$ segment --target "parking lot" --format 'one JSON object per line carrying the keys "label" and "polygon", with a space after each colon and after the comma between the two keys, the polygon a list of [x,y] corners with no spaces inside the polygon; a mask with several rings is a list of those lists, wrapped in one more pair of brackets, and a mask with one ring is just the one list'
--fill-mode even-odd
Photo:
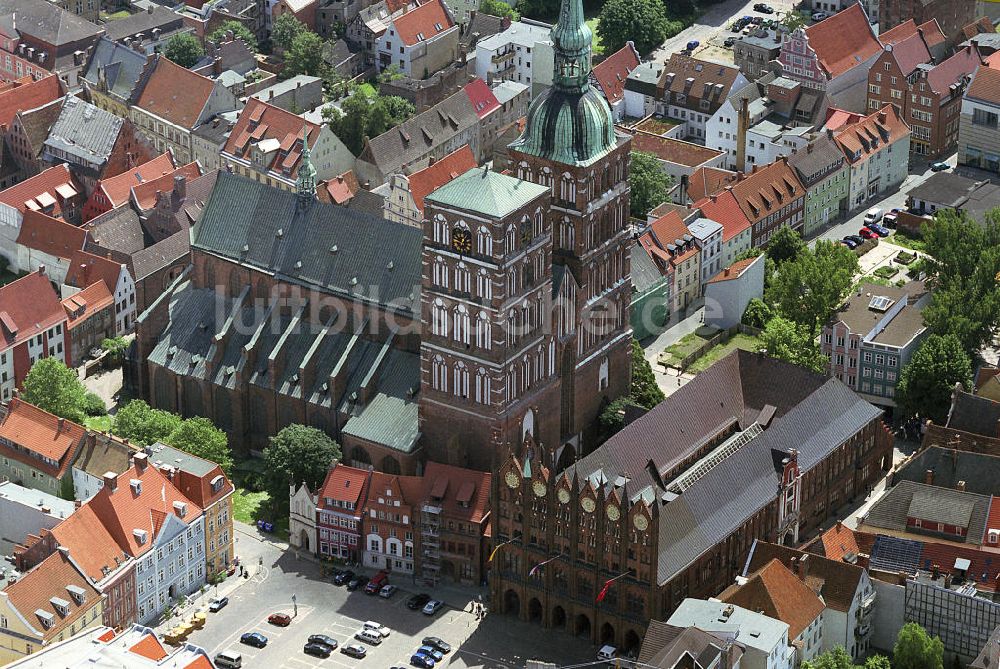
{"label": "parking lot", "polygon": [[[406,608],[406,600],[417,590],[406,576],[394,582],[401,588],[391,599],[349,591],[320,576],[318,565],[276,551],[271,560],[265,560],[260,572],[229,595],[229,604],[218,613],[209,613],[205,628],[193,632],[187,641],[205,648],[213,656],[226,648],[240,652],[248,669],[353,669],[405,667],[425,636],[437,636],[453,647],[439,665],[451,667],[487,667],[491,669],[522,667],[527,659],[535,657],[568,665],[595,659],[596,649],[588,641],[553,633],[506,616],[490,615],[479,621],[468,606],[465,610],[447,605],[433,617]],[[311,634],[326,634],[340,644],[365,644],[368,656],[359,660],[335,650],[328,659],[306,655],[302,648]],[[367,619],[387,626],[392,632],[380,645],[370,646],[352,638]],[[259,649],[239,643],[242,633],[257,631],[269,638],[265,648]],[[267,623],[268,615],[281,612],[294,616],[290,625],[284,628]],[[432,589],[425,589],[432,597],[438,594]]]}

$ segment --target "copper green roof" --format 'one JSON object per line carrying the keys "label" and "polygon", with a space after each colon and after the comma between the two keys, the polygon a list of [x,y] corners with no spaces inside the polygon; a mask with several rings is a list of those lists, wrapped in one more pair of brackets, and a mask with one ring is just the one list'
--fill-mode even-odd
{"label": "copper green roof", "polygon": [[519,209],[541,195],[549,192],[549,188],[476,166],[425,197],[425,201],[485,215],[494,218],[501,218]]}
{"label": "copper green roof", "polygon": [[510,145],[513,149],[560,163],[580,166],[590,164],[611,150],[616,144],[612,113],[605,98],[590,86],[592,33],[584,20],[582,0],[562,0],[559,20],[551,32],[554,56],[553,86],[535,99],[529,108],[525,131],[521,137]]}

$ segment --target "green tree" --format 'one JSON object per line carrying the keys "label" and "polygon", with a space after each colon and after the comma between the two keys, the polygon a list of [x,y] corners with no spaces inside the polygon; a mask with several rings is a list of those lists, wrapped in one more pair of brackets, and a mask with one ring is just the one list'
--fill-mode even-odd
{"label": "green tree", "polygon": [[102,350],[106,351],[114,364],[120,364],[124,358],[126,352],[130,343],[124,337],[120,337],[106,338],[102,341],[101,346]]}
{"label": "green tree", "polygon": [[932,334],[923,341],[909,362],[901,371],[895,394],[896,400],[905,416],[919,415],[922,419],[931,418],[935,423],[943,424],[950,406],[952,393],[955,383],[962,383],[965,388],[971,388],[972,363],[957,337],[951,333],[943,336]]}
{"label": "green tree", "polygon": [[939,637],[931,638],[921,626],[911,622],[904,625],[897,637],[893,652],[892,669],[943,669],[943,643]]}
{"label": "green tree", "polygon": [[634,408],[645,409],[629,396],[624,396],[618,398],[606,406],[599,416],[599,424],[600,440],[602,443],[621,430],[624,426],[624,420],[626,411],[630,408]]}
{"label": "green tree", "polygon": [[297,424],[293,424],[284,428],[270,439],[270,444],[265,450],[264,455],[266,467],[265,478],[265,487],[274,502],[287,504],[289,484],[299,485],[304,482],[312,489],[316,489],[323,481],[331,465],[342,458],[341,447],[324,432],[315,428]]}
{"label": "green tree", "polygon": [[836,646],[834,649],[820,654],[809,661],[802,662],[802,669],[856,669],[851,657],[842,646]]}
{"label": "green tree", "polygon": [[168,59],[181,66],[187,68],[195,64],[204,55],[204,51],[200,42],[191,33],[178,33],[169,39],[164,49],[164,54]]}
{"label": "green tree", "polygon": [[647,54],[657,47],[670,35],[671,23],[667,17],[665,3],[661,0],[607,0],[600,12],[597,31],[606,53],[611,53],[621,49],[628,41],[632,41],[640,54]]}
{"label": "green tree", "polygon": [[629,183],[631,188],[630,199],[630,209],[632,216],[644,218],[648,212],[660,204],[668,200],[670,189],[673,185],[673,178],[662,169],[656,156],[645,152],[633,151],[631,155],[631,163],[629,177]]}
{"label": "green tree", "polygon": [[557,17],[560,5],[560,0],[519,0],[516,4],[516,8],[521,16],[538,20],[550,20]]}
{"label": "green tree", "polygon": [[771,308],[762,300],[758,298],[752,298],[748,304],[741,318],[741,323],[751,327],[764,328],[773,315]]}
{"label": "green tree", "polygon": [[800,234],[787,225],[782,225],[774,234],[768,242],[766,251],[767,257],[773,259],[778,266],[788,260],[794,259],[806,246]]}
{"label": "green tree", "polygon": [[308,31],[307,26],[298,20],[291,14],[286,13],[279,16],[274,22],[271,35],[272,44],[282,49],[290,49],[295,38],[299,35]]}
{"label": "green tree", "polygon": [[791,10],[783,13],[778,20],[778,23],[786,28],[790,31],[794,31],[800,27],[805,27],[807,24],[807,18],[801,13],[795,10]]}
{"label": "green tree", "polygon": [[521,18],[516,10],[508,4],[502,0],[481,0],[479,11],[486,14],[503,18],[508,18],[512,21],[517,21]]}
{"label": "green tree", "polygon": [[21,396],[23,400],[57,416],[76,422],[83,422],[85,415],[84,411],[86,391],[76,371],[69,368],[56,357],[47,357],[34,362],[25,379]]}
{"label": "green tree", "polygon": [[233,461],[225,432],[216,427],[209,419],[202,417],[193,417],[181,422],[165,440],[166,443],[176,448],[219,465],[227,475],[232,471]]}
{"label": "green tree", "polygon": [[284,78],[289,78],[298,75],[318,76],[322,74],[325,64],[322,57],[322,40],[317,34],[310,31],[301,33],[294,38],[290,47],[285,53],[285,67],[280,74]]}
{"label": "green tree", "polygon": [[863,669],[892,669],[891,662],[887,656],[879,654],[869,656],[865,661]]}
{"label": "green tree", "polygon": [[169,412],[151,408],[147,403],[141,400],[132,400],[118,410],[114,417],[111,430],[114,435],[127,439],[139,446],[148,446],[158,441],[166,443],[168,438],[180,425],[182,421],[180,417]]}
{"label": "green tree", "polygon": [[243,40],[252,51],[257,52],[258,48],[256,37],[241,21],[231,20],[225,22],[216,30],[210,34],[209,39],[215,42],[220,42],[224,40],[228,31],[232,31],[235,37]]}
{"label": "green tree", "polygon": [[826,369],[828,360],[820,351],[814,339],[805,327],[780,316],[774,316],[766,324],[760,336],[761,345],[771,357],[781,359],[806,368],[822,374]]}
{"label": "green tree", "polygon": [[636,404],[650,410],[665,399],[665,395],[657,383],[651,365],[645,357],[643,349],[637,340],[633,338],[631,343],[632,375],[631,387],[629,396]]}
{"label": "green tree", "polygon": [[858,257],[842,245],[825,240],[819,240],[814,249],[801,251],[794,259],[786,261],[771,280],[767,292],[768,301],[774,306],[780,315],[806,328],[810,338],[815,338],[820,326],[827,321],[837,307],[852,284],[854,275],[858,269]]}
{"label": "green tree", "polygon": [[365,137],[375,137],[403,122],[415,113],[415,109],[411,102],[397,96],[381,96],[366,89],[358,87],[341,104],[339,109],[331,106],[324,109],[324,117],[333,131],[356,156],[363,148]]}
{"label": "green tree", "polygon": [[105,402],[100,396],[93,392],[85,392],[82,409],[86,416],[103,416],[107,414],[107,408]]}
{"label": "green tree", "polygon": [[378,73],[376,79],[379,84],[392,82],[404,78],[405,75],[397,64],[391,62],[389,65],[383,68],[381,72]]}

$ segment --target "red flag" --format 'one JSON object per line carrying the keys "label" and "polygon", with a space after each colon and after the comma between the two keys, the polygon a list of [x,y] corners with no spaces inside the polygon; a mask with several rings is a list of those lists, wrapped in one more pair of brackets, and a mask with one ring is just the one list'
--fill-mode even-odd
{"label": "red flag", "polygon": [[606,581],[603,587],[599,593],[596,599],[596,603],[601,603],[605,598],[608,591],[610,587],[613,583],[615,579],[613,578]]}

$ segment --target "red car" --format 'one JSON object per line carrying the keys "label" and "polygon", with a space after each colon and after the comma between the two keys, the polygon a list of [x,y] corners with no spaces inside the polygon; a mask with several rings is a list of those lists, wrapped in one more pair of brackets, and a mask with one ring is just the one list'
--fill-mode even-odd
{"label": "red car", "polygon": [[873,231],[866,227],[862,227],[858,233],[861,237],[865,239],[869,239],[878,238],[878,235]]}
{"label": "red car", "polygon": [[287,613],[273,613],[268,618],[268,623],[281,627],[286,627],[290,625],[292,619]]}
{"label": "red car", "polygon": [[388,583],[389,577],[387,571],[381,570],[369,581],[365,588],[365,592],[368,594],[374,594],[378,593],[382,586]]}

